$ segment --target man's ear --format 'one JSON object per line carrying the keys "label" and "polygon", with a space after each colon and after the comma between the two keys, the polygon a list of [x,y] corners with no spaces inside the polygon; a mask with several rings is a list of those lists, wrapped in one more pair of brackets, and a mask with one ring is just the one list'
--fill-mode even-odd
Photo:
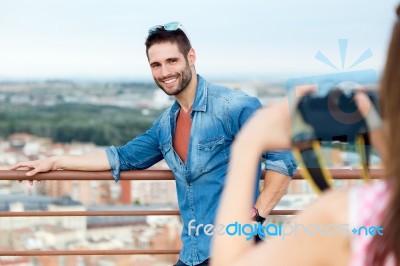
{"label": "man's ear", "polygon": [[189,65],[192,66],[195,64],[196,58],[195,50],[192,48],[191,48],[188,53],[188,56],[187,57]]}

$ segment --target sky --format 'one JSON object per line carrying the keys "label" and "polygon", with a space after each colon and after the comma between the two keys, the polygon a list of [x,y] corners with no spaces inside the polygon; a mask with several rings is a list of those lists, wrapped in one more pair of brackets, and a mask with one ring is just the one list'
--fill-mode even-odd
{"label": "sky", "polygon": [[[334,1],[316,0],[289,1],[285,0],[249,0],[245,1],[227,0],[150,0],[144,1],[120,0],[0,0],[0,80],[24,79],[73,78],[77,79],[122,80],[152,79],[145,52],[144,43],[149,27],[173,21],[182,22],[197,54],[196,71],[206,77],[257,78],[271,79],[291,75],[308,75],[346,71],[365,51],[370,50],[371,56],[351,70],[373,69],[378,72],[382,70],[392,27],[395,20],[395,7],[399,0],[338,0]],[[347,39],[346,55],[343,64],[338,43],[339,39]],[[324,55],[338,70],[314,58],[318,52]]]}

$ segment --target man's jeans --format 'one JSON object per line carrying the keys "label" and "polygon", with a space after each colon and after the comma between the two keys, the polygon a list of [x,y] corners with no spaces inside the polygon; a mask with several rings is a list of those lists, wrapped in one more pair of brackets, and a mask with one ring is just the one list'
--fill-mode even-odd
{"label": "man's jeans", "polygon": [[[196,265],[197,266],[208,266],[210,262],[208,258],[207,260],[206,260],[201,263]],[[178,261],[178,262],[172,266],[188,266],[188,265],[179,260]]]}

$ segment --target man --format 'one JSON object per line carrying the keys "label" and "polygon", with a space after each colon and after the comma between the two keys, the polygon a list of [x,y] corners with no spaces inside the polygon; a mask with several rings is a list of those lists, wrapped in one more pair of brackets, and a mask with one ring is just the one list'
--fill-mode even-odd
{"label": "man", "polygon": [[[164,158],[175,176],[179,207],[184,225],[182,235],[183,247],[176,265],[208,265],[211,237],[204,232],[204,227],[195,228],[199,225],[213,224],[225,179],[232,141],[239,130],[256,109],[262,106],[258,100],[243,93],[209,83],[196,73],[195,68],[196,55],[180,23],[173,22],[151,28],[145,44],[149,64],[156,84],[167,94],[175,97],[175,103],[158,118],[147,132],[137,137],[122,147],[111,146],[105,150],[81,156],[56,156],[41,160],[17,164],[12,169],[27,167],[33,169],[26,175],[32,175],[38,172],[60,169],[94,171],[111,169],[115,180],[119,179],[120,170],[146,169]],[[264,191],[256,202],[253,216],[256,221],[264,219],[284,194],[295,169],[295,165],[290,153],[275,152],[267,155],[266,169],[268,169]]]}

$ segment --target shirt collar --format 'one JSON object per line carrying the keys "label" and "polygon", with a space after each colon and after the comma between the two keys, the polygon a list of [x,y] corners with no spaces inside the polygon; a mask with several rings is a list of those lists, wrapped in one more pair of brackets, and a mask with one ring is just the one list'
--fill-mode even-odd
{"label": "shirt collar", "polygon": [[[192,111],[200,111],[205,112],[207,108],[208,82],[199,75],[197,75],[197,85],[195,98],[192,107]],[[180,107],[178,102],[176,100],[171,108],[171,113],[175,113]]]}

